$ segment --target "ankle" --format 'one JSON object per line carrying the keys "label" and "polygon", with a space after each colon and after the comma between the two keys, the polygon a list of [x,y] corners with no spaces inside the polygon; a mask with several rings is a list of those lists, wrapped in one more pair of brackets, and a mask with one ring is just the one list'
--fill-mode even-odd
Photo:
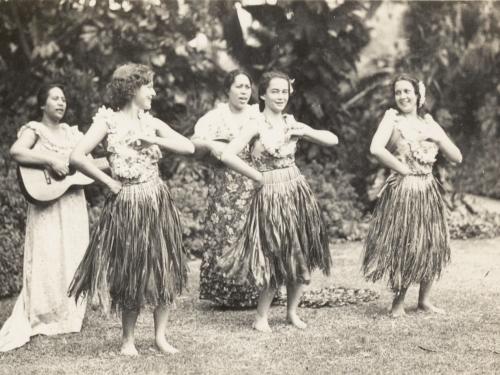
{"label": "ankle", "polygon": [[134,336],[123,336],[122,339],[122,343],[127,344],[134,344],[135,341]]}
{"label": "ankle", "polygon": [[268,320],[268,314],[266,313],[262,313],[256,312],[255,319],[258,320]]}

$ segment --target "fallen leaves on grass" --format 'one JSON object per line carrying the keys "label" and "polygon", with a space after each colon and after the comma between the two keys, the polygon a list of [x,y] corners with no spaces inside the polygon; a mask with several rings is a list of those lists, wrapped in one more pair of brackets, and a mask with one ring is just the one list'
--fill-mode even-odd
{"label": "fallen leaves on grass", "polygon": [[[372,301],[379,298],[379,294],[373,290],[367,289],[355,289],[340,287],[326,287],[321,289],[306,291],[301,298],[299,305],[301,307],[311,308],[332,307],[349,305]],[[287,298],[285,293],[284,293],[277,297],[275,303],[279,305],[286,305]]]}
{"label": "fallen leaves on grass", "polygon": [[424,351],[429,352],[437,353],[439,351],[429,348],[419,345],[418,344],[418,348],[419,348]]}

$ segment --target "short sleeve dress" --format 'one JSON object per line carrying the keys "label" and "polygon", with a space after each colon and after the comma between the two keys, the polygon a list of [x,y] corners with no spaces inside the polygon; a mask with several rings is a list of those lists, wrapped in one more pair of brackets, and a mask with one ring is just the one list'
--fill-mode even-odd
{"label": "short sleeve dress", "polygon": [[[204,246],[200,272],[200,299],[209,300],[221,306],[242,307],[256,306],[258,298],[258,290],[248,282],[237,283],[233,280],[224,276],[217,268],[217,262],[222,253],[234,245],[244,223],[249,203],[255,189],[253,181],[229,169],[222,164],[223,163],[210,163],[209,177],[207,182],[208,188],[208,203],[207,212],[203,221],[204,235]],[[238,116],[233,115],[230,110],[228,104],[222,104],[200,118],[195,127],[193,139],[214,140],[229,142],[233,140],[256,115],[258,111],[257,106],[249,106],[244,113]],[[247,148],[238,155],[244,160],[251,163],[249,149]]]}
{"label": "short sleeve dress", "polygon": [[[87,207],[83,189],[77,188],[69,190],[56,201],[43,205],[28,204],[24,250],[23,285],[11,315],[0,330],[0,351],[7,351],[22,346],[33,336],[38,334],[51,335],[80,331],[85,312],[85,303],[76,304],[67,295],[67,290],[76,269],[83,256],[89,240]],[[68,158],[71,151],[82,136],[77,127],[64,124],[60,125],[65,133],[64,142],[54,140],[43,124],[38,122],[30,122],[19,130],[18,137],[27,130],[36,133],[37,140],[33,149],[42,152],[51,152],[59,154],[64,158]]]}

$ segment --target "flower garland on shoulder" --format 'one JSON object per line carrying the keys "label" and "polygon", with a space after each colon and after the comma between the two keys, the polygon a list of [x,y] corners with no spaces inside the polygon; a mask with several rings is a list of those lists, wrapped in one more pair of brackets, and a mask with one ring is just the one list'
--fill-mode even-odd
{"label": "flower garland on shoulder", "polygon": [[294,115],[283,115],[284,125],[283,127],[277,127],[272,125],[266,117],[262,114],[260,136],[259,140],[269,154],[276,158],[283,158],[295,152],[295,148],[296,142],[292,142],[288,133],[291,130],[300,127],[300,123],[297,122],[293,116]]}

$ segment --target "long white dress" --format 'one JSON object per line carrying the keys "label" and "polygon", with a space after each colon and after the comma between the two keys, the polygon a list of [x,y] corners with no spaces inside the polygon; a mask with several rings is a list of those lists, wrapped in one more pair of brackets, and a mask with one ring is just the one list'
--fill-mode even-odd
{"label": "long white dress", "polygon": [[[24,251],[23,285],[11,315],[3,325],[0,331],[0,353],[20,347],[30,340],[30,337],[38,334],[51,335],[80,331],[85,312],[85,302],[76,305],[74,300],[67,296],[67,290],[77,266],[81,260],[89,241],[87,208],[83,189],[71,189],[52,204],[42,206],[28,205]],[[34,149],[56,152],[67,157],[82,135],[77,128],[61,124],[66,133],[65,144],[59,144],[52,140],[41,123],[31,122],[21,128],[18,135],[29,130],[35,132],[37,139]]]}

